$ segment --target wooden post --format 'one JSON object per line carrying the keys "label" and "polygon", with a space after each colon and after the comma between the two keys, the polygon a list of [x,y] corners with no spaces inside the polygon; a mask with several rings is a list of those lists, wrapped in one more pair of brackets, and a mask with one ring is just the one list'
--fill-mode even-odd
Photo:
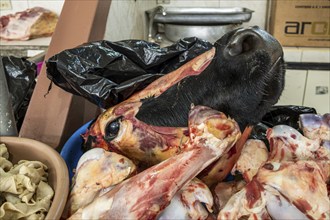
{"label": "wooden post", "polygon": [[[100,112],[98,108],[83,98],[69,93],[54,85],[48,94],[46,95],[50,82],[46,75],[46,67],[43,65],[39,76],[23,123],[20,131],[19,136],[34,139],[45,143],[60,150],[67,139],[71,136],[74,131],[88,121],[96,117]],[[58,53],[66,49],[72,48],[90,41],[103,40],[105,31],[107,19],[111,3],[111,0],[65,0],[62,11],[46,55],[45,60]]]}

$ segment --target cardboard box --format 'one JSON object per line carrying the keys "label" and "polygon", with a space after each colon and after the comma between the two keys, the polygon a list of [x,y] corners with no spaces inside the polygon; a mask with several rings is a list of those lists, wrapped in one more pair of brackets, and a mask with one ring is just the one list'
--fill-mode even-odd
{"label": "cardboard box", "polygon": [[273,0],[271,5],[270,22],[270,28],[269,32],[284,46],[297,46],[320,47],[330,47],[330,0]]}

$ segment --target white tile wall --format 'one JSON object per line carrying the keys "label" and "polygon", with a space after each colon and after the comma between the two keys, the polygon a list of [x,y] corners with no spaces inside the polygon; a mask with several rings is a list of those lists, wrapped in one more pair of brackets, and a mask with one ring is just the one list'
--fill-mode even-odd
{"label": "white tile wall", "polygon": [[[277,105],[301,105],[315,108],[319,114],[330,113],[330,71],[322,70],[287,70],[286,74],[285,83],[285,87],[281,97]],[[285,61],[290,62],[309,62],[330,63],[330,48],[320,48],[298,47],[284,47],[284,57]],[[317,92],[317,88],[322,88],[325,92],[323,93]]]}
{"label": "white tile wall", "polygon": [[304,102],[303,101],[304,106],[314,107],[319,114],[321,114],[330,113],[330,79],[330,71],[308,70],[306,89],[305,93]]}
{"label": "white tile wall", "polygon": [[330,63],[330,48],[322,48],[302,47],[284,47],[283,49],[284,53],[284,57],[285,61],[290,62],[313,62],[326,63]]}
{"label": "white tile wall", "polygon": [[302,56],[302,50],[300,48],[296,47],[285,47],[283,48],[284,56],[284,60],[287,62],[301,62]]}
{"label": "white tile wall", "polygon": [[171,7],[220,7],[220,1],[218,0],[182,0],[170,0],[170,4],[162,4],[160,5]]}
{"label": "white tile wall", "polygon": [[50,10],[54,12],[58,15],[60,15],[64,2],[64,0],[27,0],[28,4],[29,9],[30,8],[39,6]]}
{"label": "white tile wall", "polygon": [[0,16],[6,15],[9,14],[13,14],[19,11],[22,11],[28,8],[28,4],[27,0],[12,0],[11,3],[12,9],[10,10],[0,10]]}
{"label": "white tile wall", "polygon": [[330,48],[302,48],[302,56],[301,61],[304,62],[315,62],[326,63],[330,63]]}
{"label": "white tile wall", "polygon": [[145,15],[145,11],[150,9],[156,7],[156,0],[120,0],[112,0],[108,17],[106,30],[105,37],[106,40],[117,41],[127,39],[146,39],[147,31],[146,19]]}
{"label": "white tile wall", "polygon": [[287,70],[286,72],[285,83],[285,87],[283,91],[279,101],[278,101],[277,105],[303,105],[303,101],[305,88],[307,74],[307,70]]}

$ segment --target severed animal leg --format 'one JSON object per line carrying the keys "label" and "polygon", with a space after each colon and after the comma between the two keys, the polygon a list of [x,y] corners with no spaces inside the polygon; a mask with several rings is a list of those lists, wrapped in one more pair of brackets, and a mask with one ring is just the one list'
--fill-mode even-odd
{"label": "severed animal leg", "polygon": [[76,212],[70,219],[155,219],[167,207],[174,196],[182,187],[190,181],[202,170],[207,166],[216,160],[229,148],[233,146],[240,136],[240,131],[237,123],[233,120],[227,118],[224,114],[207,107],[200,106],[192,107],[189,116],[189,120],[190,142],[188,143],[187,150],[160,163],[151,167],[144,171],[119,184],[110,191],[95,199],[92,203]]}
{"label": "severed animal leg", "polygon": [[309,160],[330,160],[330,151],[324,147],[320,145],[320,140],[311,140],[304,136],[295,129],[289,126],[285,125],[277,125],[272,128],[267,130],[267,137],[269,141],[270,145],[270,150],[269,161],[274,161],[278,162],[283,161]]}
{"label": "severed animal leg", "polygon": [[299,161],[295,162],[282,162],[281,164],[274,162],[266,164],[258,173],[257,179],[262,185],[271,187],[277,190],[282,195],[292,204],[309,218],[316,219],[326,219],[330,217],[330,201],[327,192],[326,180],[328,179],[329,173],[330,161]]}
{"label": "severed animal leg", "polygon": [[236,193],[231,197],[223,208],[218,215],[218,220],[236,220],[242,217],[248,217],[252,219],[263,219],[259,217],[267,213],[265,209],[266,201],[262,190],[263,188],[258,181],[253,180],[246,185],[243,189]]}
{"label": "severed animal leg", "polygon": [[311,114],[301,114],[299,117],[300,126],[301,126],[304,136],[311,139],[316,140],[314,139],[325,140],[330,141],[330,113],[328,113],[323,115]]}
{"label": "severed animal leg", "polygon": [[266,206],[269,214],[273,219],[298,220],[296,219],[303,220],[307,220],[308,218],[304,213],[299,210],[296,206],[291,203],[282,195],[277,191],[271,187],[266,186],[265,189],[265,198],[267,202]]}
{"label": "severed animal leg", "polygon": [[274,219],[328,219],[330,215],[330,202],[327,190],[327,181],[329,181],[330,169],[329,150],[320,145],[320,140],[312,140],[305,137],[295,129],[285,125],[279,125],[267,130],[267,137],[269,141],[271,150],[268,161],[259,169],[256,175],[243,189],[231,197],[225,206],[218,215],[218,219],[237,219],[244,216],[253,219],[264,219],[267,213]]}
{"label": "severed animal leg", "polygon": [[265,208],[270,215],[275,219],[283,219],[284,216],[287,219],[328,219],[330,211],[330,201],[327,192],[326,180],[329,176],[329,161],[299,161],[295,162],[289,161],[285,161],[281,163],[274,162],[266,163],[259,171],[252,181],[246,185],[243,189],[230,198],[226,205],[219,213],[218,219],[237,219],[243,216],[261,216]]}
{"label": "severed animal leg", "polygon": [[246,182],[250,182],[252,180],[253,176],[255,176],[259,169],[261,167],[265,164],[268,158],[268,153],[269,153],[265,144],[263,141],[254,139],[249,139],[245,144],[241,153],[241,154],[232,171],[233,176],[234,175],[236,171],[237,171],[242,174]]}
{"label": "severed animal leg", "polygon": [[213,198],[212,194],[207,185],[195,177],[194,179],[187,184],[175,194],[170,203],[166,208],[160,215],[158,219],[160,220],[173,219],[206,219],[212,211],[213,202]]}
{"label": "severed animal leg", "polygon": [[64,211],[62,215],[63,218],[67,218],[81,208],[92,202],[94,198],[104,191],[121,182],[136,171],[136,166],[128,158],[113,152],[109,152],[99,148],[94,148],[83,154],[78,163],[73,181],[72,188]]}
{"label": "severed animal leg", "polygon": [[245,143],[249,136],[252,130],[252,126],[248,126],[243,132],[243,133],[240,138],[232,148],[228,149],[228,151],[223,154],[218,160],[209,166],[198,175],[199,178],[210,187],[214,186],[221,181],[223,181],[228,175],[231,171],[238,159],[240,155]]}
{"label": "severed animal leg", "polygon": [[239,181],[221,182],[217,184],[215,188],[214,189],[214,193],[215,205],[218,210],[224,209],[223,208],[231,197],[236,193],[242,189],[246,184],[247,183],[243,180],[241,180]]}

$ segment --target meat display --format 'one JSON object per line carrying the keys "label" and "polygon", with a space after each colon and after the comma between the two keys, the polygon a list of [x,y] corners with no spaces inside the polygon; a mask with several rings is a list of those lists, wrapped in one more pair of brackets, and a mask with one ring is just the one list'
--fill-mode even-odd
{"label": "meat display", "polygon": [[260,140],[252,139],[250,139],[246,141],[242,151],[231,173],[235,175],[236,171],[242,174],[245,181],[250,182],[255,175],[258,171],[259,168],[263,165],[264,165],[268,158],[268,150],[264,142]]}
{"label": "meat display", "polygon": [[200,106],[193,106],[189,115],[189,140],[181,153],[169,158],[164,161],[153,166],[117,185],[111,190],[94,199],[92,203],[78,210],[70,219],[97,219],[101,218],[106,219],[155,219],[169,204],[175,194],[207,166],[216,160],[225,152],[232,147],[241,135],[238,125],[235,121],[227,117],[222,113],[206,107]]}
{"label": "meat display", "polygon": [[0,17],[0,39],[9,40],[20,40],[22,41],[40,37],[43,37],[52,35],[55,29],[58,20],[58,16],[53,12],[44,8],[39,7],[35,7],[13,14],[6,15]]}
{"label": "meat display", "polygon": [[[330,151],[321,145],[319,140],[312,140],[305,137],[296,130],[286,125],[278,125],[267,131],[267,137],[271,145],[269,156],[266,162],[261,164],[257,172],[250,182],[248,180],[245,187],[232,196],[219,213],[218,219],[238,219],[243,216],[248,218],[259,219],[329,219],[330,215],[330,202],[327,188],[328,188],[330,173]],[[252,165],[247,161],[246,166]]]}
{"label": "meat display", "polygon": [[[330,219],[330,200],[328,194],[330,175],[330,150],[323,146],[320,139],[312,140],[304,136],[295,129],[286,125],[275,126],[267,130],[267,138],[270,144],[270,153],[263,141],[251,139],[246,141],[232,171],[235,180],[218,182],[216,186],[208,186],[195,177],[211,164],[217,161],[229,152],[238,141],[242,139],[238,124],[232,119],[228,118],[222,113],[207,107],[199,106],[193,106],[190,113],[188,126],[189,140],[182,145],[181,152],[125,180],[120,182],[98,194],[86,204],[82,205],[69,219],[105,219],[109,218],[122,219],[216,219],[223,220],[242,219]],[[90,169],[85,169],[80,165],[89,161],[89,157],[84,155],[78,163],[77,177],[81,173],[91,173]],[[104,166],[98,156],[91,156],[92,160],[99,166]],[[114,175],[110,174],[101,174],[100,178]],[[95,150],[105,152],[100,148],[95,148],[88,152]],[[115,171],[120,176],[122,169]],[[95,179],[96,183],[98,178],[91,178],[91,183]]]}
{"label": "meat display", "polygon": [[213,212],[213,197],[211,192],[207,186],[203,182],[196,178],[194,179],[182,187],[175,195],[171,200],[170,204],[161,213],[158,218],[159,220],[174,219],[204,219],[208,218],[209,214]]}
{"label": "meat display", "polygon": [[[329,120],[315,116],[301,118],[301,128],[306,135],[287,125],[278,125],[268,129],[265,135],[269,143],[269,148],[260,140],[249,139],[252,128],[277,101],[283,89],[284,79],[283,52],[281,46],[272,36],[256,27],[231,31],[215,43],[213,48],[190,61],[174,71],[158,79],[141,91],[133,95],[128,99],[104,111],[91,125],[83,136],[87,156],[82,156],[75,175],[76,187],[79,174],[93,172],[87,167],[88,162],[95,163],[95,167],[105,167],[99,156],[88,156],[92,149],[104,154],[109,151],[127,165],[120,169],[101,170],[101,178],[93,178],[78,187],[79,191],[87,187],[92,191],[85,194],[91,199],[75,202],[78,206],[70,211],[67,216],[71,219],[226,219],[328,219],[330,215],[330,204],[328,188],[330,172],[330,150],[326,147],[324,134],[329,134]],[[121,176],[121,181],[104,184],[94,184],[93,180],[102,179],[103,176]],[[113,167],[113,161],[109,159],[109,168]],[[74,189],[70,198],[74,197]],[[114,175],[110,172],[119,172]]]}
{"label": "meat display", "polygon": [[136,170],[135,164],[127,158],[121,155],[111,152],[106,151],[100,148],[94,148],[85,153],[80,159],[77,165],[75,178],[73,180],[71,191],[64,211],[62,217],[66,218],[76,212],[80,208],[84,207],[95,199],[99,195],[111,189],[115,185],[132,175]]}
{"label": "meat display", "polygon": [[321,141],[321,145],[325,146],[328,149],[330,149],[330,113],[328,113],[323,115],[313,114],[301,114],[299,118],[300,123],[303,128],[303,134],[308,138],[314,140],[319,140]]}
{"label": "meat display", "polygon": [[241,130],[260,121],[261,117],[276,103],[283,89],[284,81],[283,51],[281,45],[270,35],[257,27],[252,27],[245,29],[237,29],[225,35],[215,43],[213,48],[185,64],[176,70],[156,80],[144,89],[123,102],[105,111],[91,126],[84,136],[86,149],[99,147],[122,154],[135,161],[143,163],[149,166],[164,160],[180,152],[182,146],[188,139],[187,124],[188,120],[187,116],[192,104],[206,106],[222,112],[237,121],[240,126]]}

